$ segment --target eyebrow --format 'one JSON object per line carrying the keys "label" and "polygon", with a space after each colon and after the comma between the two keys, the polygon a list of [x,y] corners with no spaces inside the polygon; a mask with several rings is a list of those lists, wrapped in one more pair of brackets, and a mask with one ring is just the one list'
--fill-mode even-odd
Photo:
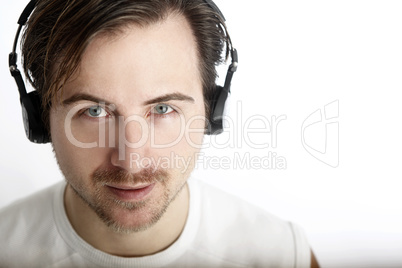
{"label": "eyebrow", "polygon": [[166,94],[149,100],[143,103],[146,105],[158,103],[165,102],[173,100],[185,101],[194,103],[195,101],[193,98],[187,95],[180,93],[169,93],[171,94]]}
{"label": "eyebrow", "polygon": [[112,104],[108,102],[107,101],[102,99],[88,94],[82,93],[78,93],[65,100],[62,101],[62,104],[65,105],[69,105],[76,102],[80,101],[85,100],[97,103],[106,103],[104,104],[108,105]]}
{"label": "eyebrow", "polygon": [[[171,94],[166,94],[146,101],[142,104],[146,105],[158,103],[165,102],[173,100],[185,101],[194,103],[195,101],[192,97],[181,93],[169,93]],[[78,93],[65,100],[61,101],[63,105],[69,105],[76,102],[80,101],[85,100],[97,103],[105,103],[106,105],[110,105],[112,104],[105,100],[88,94],[82,93]]]}

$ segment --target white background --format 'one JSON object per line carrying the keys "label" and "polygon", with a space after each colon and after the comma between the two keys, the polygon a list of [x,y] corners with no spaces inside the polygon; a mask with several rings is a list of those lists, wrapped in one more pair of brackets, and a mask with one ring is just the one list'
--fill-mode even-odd
{"label": "white background", "polygon": [[[272,152],[285,158],[287,166],[285,170],[245,168],[217,169],[213,167],[200,168],[194,173],[197,177],[223,188],[285,219],[293,221],[303,226],[322,267],[373,267],[402,266],[402,205],[400,159],[402,132],[402,109],[399,96],[402,89],[402,1],[316,1],[216,0],[224,14],[234,43],[239,52],[239,69],[233,80],[231,117],[236,117],[236,106],[241,104],[243,121],[256,114],[267,117],[285,115],[287,119],[279,123],[277,130],[277,148],[253,149],[245,143],[234,148],[204,150],[205,156],[213,157],[220,156],[232,157],[236,152],[242,154],[247,152],[260,157]],[[0,96],[1,102],[0,161],[0,207],[62,179],[49,145],[33,145],[25,137],[16,87],[7,69],[7,56],[10,51],[17,26],[16,21],[27,1],[8,1],[7,7],[0,10]],[[339,118],[334,119],[339,125],[339,166],[334,168],[316,159],[303,148],[301,136],[302,123],[309,115],[333,101],[339,101]],[[308,133],[310,146],[317,149],[325,143],[325,125],[316,124]],[[271,143],[271,133],[260,133],[249,136],[254,143]],[[336,134],[331,127],[327,142]],[[254,127],[262,127],[261,120]],[[224,135],[217,141],[225,141]],[[241,127],[240,119],[235,122]]]}

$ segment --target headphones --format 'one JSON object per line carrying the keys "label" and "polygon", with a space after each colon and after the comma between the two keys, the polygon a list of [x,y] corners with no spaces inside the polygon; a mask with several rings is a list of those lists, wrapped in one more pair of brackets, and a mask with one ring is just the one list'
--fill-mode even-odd
{"label": "headphones", "polygon": [[[26,23],[30,15],[36,6],[37,0],[31,0],[25,8],[19,18],[18,22],[19,26],[14,40],[13,49],[9,56],[9,70],[17,85],[20,97],[20,101],[22,109],[22,114],[25,131],[27,137],[32,143],[44,144],[50,142],[50,135],[42,119],[42,110],[41,99],[37,91],[27,92],[21,73],[17,66],[17,56],[16,49],[18,41],[22,28]],[[226,114],[230,95],[230,88],[233,75],[236,72],[238,64],[238,59],[237,50],[232,47],[230,51],[231,63],[228,69],[225,81],[224,86],[216,85],[215,95],[211,102],[211,107],[209,121],[206,130],[206,134],[211,135],[219,134],[223,132],[223,119]],[[225,18],[220,10],[212,0],[202,0],[220,16],[225,22]]]}

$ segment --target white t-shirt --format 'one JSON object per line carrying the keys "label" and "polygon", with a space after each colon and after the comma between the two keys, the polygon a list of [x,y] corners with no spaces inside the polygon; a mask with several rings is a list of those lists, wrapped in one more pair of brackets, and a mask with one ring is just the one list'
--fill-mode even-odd
{"label": "white t-shirt", "polygon": [[99,251],[84,241],[73,229],[66,215],[63,199],[66,182],[61,182],[0,210],[0,267],[287,267],[310,267],[310,249],[307,241],[303,233],[298,227],[291,223],[283,221],[240,199],[195,179],[189,179],[190,201],[188,218],[184,230],[177,241],[162,252],[144,257],[130,258],[118,257]]}

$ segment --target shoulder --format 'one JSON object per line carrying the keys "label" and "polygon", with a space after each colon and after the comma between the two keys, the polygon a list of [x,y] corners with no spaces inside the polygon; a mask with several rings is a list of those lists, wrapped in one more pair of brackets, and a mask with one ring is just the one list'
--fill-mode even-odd
{"label": "shoulder", "polygon": [[221,256],[237,263],[251,266],[298,267],[298,263],[306,263],[302,267],[309,267],[310,255],[310,248],[302,230],[297,225],[281,219],[269,213],[264,210],[245,201],[235,196],[200,181],[196,180],[193,186],[198,188],[200,199],[200,219],[199,234],[203,237],[199,241],[199,247],[212,254]]}
{"label": "shoulder", "polygon": [[56,191],[61,189],[65,182],[60,182],[49,187],[35,193],[29,196],[18,200],[5,207],[0,209],[0,217],[3,219],[0,223],[0,227],[9,227],[14,226],[14,228],[20,224],[25,226],[35,224],[35,220],[43,220],[43,217],[46,212],[49,212],[48,216],[52,209],[53,199]]}
{"label": "shoulder", "polygon": [[65,184],[64,182],[60,182],[54,185],[25,198],[19,200],[1,209],[0,210],[0,241],[7,241],[7,243],[0,243],[0,264],[10,263],[14,264],[17,260],[22,261],[20,253],[24,252],[25,260],[32,260],[47,253],[42,251],[46,248],[51,248],[52,244],[55,243],[54,236],[57,231],[53,218],[53,206],[55,195],[59,192],[61,195]]}

